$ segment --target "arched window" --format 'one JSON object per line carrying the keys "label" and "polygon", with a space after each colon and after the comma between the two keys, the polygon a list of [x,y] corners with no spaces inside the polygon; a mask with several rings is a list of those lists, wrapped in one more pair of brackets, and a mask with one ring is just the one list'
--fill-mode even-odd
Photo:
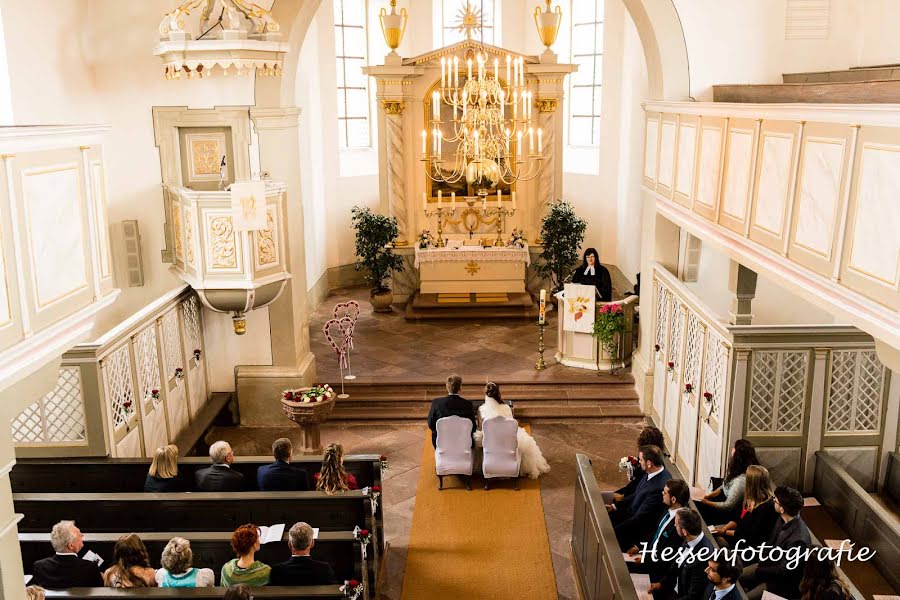
{"label": "arched window", "polygon": [[361,69],[368,64],[367,33],[366,24],[367,0],[334,0],[335,45],[337,89],[338,129],[338,142],[341,149],[371,147],[370,106],[368,86],[368,78]]}
{"label": "arched window", "polygon": [[569,60],[580,67],[569,78],[569,98],[568,145],[578,147],[599,147],[600,129],[603,41],[604,0],[570,0],[571,25],[569,40]]}
{"label": "arched window", "polygon": [[463,16],[468,8],[481,18],[481,27],[474,30],[472,37],[487,44],[500,45],[499,18],[499,2],[495,0],[435,0],[434,10],[439,19],[435,38],[441,47],[465,40],[465,31],[461,28]]}

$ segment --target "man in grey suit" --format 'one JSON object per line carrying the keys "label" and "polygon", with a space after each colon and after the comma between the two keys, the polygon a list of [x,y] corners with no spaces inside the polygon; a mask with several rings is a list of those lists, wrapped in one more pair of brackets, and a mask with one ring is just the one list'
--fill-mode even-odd
{"label": "man in grey suit", "polygon": [[207,492],[234,491],[241,491],[245,489],[244,475],[231,469],[231,465],[234,461],[234,453],[229,443],[224,441],[216,441],[210,448],[209,454],[213,462],[212,466],[196,471],[195,476],[196,491]]}

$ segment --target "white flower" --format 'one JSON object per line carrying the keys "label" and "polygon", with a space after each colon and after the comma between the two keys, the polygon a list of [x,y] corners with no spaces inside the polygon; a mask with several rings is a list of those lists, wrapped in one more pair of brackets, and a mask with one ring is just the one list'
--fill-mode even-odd
{"label": "white flower", "polygon": [[319,402],[323,401],[324,397],[323,395],[319,395],[318,397],[317,395],[317,401]]}

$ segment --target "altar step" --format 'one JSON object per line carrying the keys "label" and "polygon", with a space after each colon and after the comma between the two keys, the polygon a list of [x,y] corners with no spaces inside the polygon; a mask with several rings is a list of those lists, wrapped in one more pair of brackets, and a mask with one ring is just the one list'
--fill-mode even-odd
{"label": "altar step", "polygon": [[[631,374],[600,377],[592,374],[574,381],[547,382],[517,381],[500,381],[504,400],[513,400],[517,419],[594,419],[617,422],[633,422],[643,417]],[[422,420],[426,418],[432,399],[446,394],[444,380],[424,382],[384,382],[355,380],[345,382],[345,390],[351,397],[338,400],[328,420]],[[483,394],[483,383],[463,385],[462,395],[469,399],[480,399]]]}
{"label": "altar step", "polygon": [[406,304],[405,320],[448,319],[475,319],[490,318],[513,319],[537,319],[539,311],[530,294],[526,293],[490,294],[431,294],[416,292],[413,298]]}

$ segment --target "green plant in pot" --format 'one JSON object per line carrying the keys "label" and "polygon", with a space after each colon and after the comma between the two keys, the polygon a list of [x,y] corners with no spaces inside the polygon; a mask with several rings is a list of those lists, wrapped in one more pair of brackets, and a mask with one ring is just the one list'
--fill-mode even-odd
{"label": "green plant in pot", "polygon": [[356,206],[352,210],[352,224],[356,232],[355,249],[358,259],[354,269],[364,272],[365,279],[371,287],[370,300],[376,312],[390,312],[393,297],[389,284],[391,273],[403,270],[402,258],[393,252],[393,241],[400,235],[396,218],[373,213],[370,209]]}
{"label": "green plant in pot", "polygon": [[569,202],[562,200],[557,200],[549,205],[547,214],[542,220],[541,229],[542,249],[539,262],[534,263],[534,268],[540,277],[549,281],[553,293],[558,292],[573,268],[577,265],[580,259],[579,249],[584,239],[586,227],[586,221],[578,216]]}

